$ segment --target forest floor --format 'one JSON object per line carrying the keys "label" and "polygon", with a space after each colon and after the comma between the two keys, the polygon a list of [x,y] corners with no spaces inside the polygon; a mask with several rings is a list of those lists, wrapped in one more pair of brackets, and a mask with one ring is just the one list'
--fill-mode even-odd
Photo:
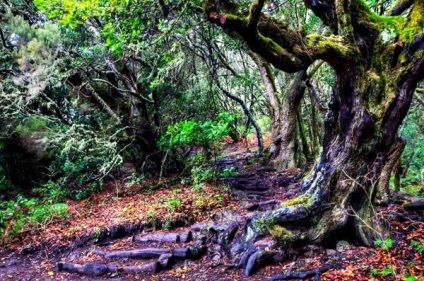
{"label": "forest floor", "polygon": [[[281,273],[312,270],[335,261],[339,264],[338,268],[332,269],[321,275],[321,280],[424,280],[424,248],[424,218],[422,211],[405,211],[402,205],[391,204],[387,207],[378,207],[378,213],[386,219],[390,226],[393,245],[372,248],[358,247],[348,244],[341,248],[329,246],[308,246],[297,252],[293,260],[285,263],[267,265],[250,277],[246,277],[243,270],[234,267],[226,257],[217,257],[206,254],[196,259],[177,259],[172,267],[155,274],[148,271],[136,274],[121,272],[110,273],[94,278],[58,270],[57,262],[70,262],[74,264],[86,264],[92,262],[114,264],[119,267],[138,268],[147,262],[128,258],[123,260],[107,259],[98,253],[120,250],[131,250],[145,248],[185,248],[190,242],[175,244],[160,244],[156,242],[141,242],[135,238],[147,235],[165,233],[188,233],[192,224],[214,220],[220,213],[229,212],[245,217],[256,208],[258,202],[273,202],[292,198],[299,194],[300,170],[290,170],[278,171],[271,167],[258,164],[254,157],[239,144],[228,146],[225,151],[225,157],[216,162],[222,167],[235,167],[238,175],[212,183],[204,184],[197,190],[180,180],[176,182],[165,178],[159,186],[157,180],[145,181],[142,185],[122,186],[111,183],[107,184],[101,193],[80,202],[67,201],[70,216],[66,219],[49,221],[44,225],[27,227],[5,245],[0,247],[0,280],[217,280],[264,280]],[[418,279],[407,279],[410,274]],[[334,246],[339,241],[333,241]]]}

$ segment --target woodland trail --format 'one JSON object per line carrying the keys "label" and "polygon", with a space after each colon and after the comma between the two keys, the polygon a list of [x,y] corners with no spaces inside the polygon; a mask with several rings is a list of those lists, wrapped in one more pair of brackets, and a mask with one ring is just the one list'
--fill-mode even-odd
{"label": "woodland trail", "polygon": [[[278,206],[281,201],[295,197],[298,193],[299,170],[278,171],[271,167],[249,164],[253,156],[242,154],[217,160],[217,164],[223,169],[227,167],[235,167],[239,174],[221,180],[221,185],[227,186],[227,192],[231,193],[227,208],[209,212],[208,215],[197,221],[182,220],[176,219],[168,231],[155,226],[150,222],[103,227],[102,231],[63,243],[59,247],[41,243],[38,249],[23,245],[19,251],[5,248],[0,251],[0,280],[182,280],[267,280],[278,274],[287,273],[307,280],[307,276],[299,276],[297,272],[310,272],[309,278],[319,278],[319,274],[314,274],[311,270],[324,268],[326,272],[321,276],[322,280],[370,280],[372,269],[381,270],[389,265],[396,268],[397,272],[403,272],[417,276],[424,276],[423,254],[416,251],[411,247],[411,241],[419,241],[423,243],[424,217],[421,211],[405,211],[400,205],[392,204],[387,208],[381,208],[380,212],[389,220],[396,247],[387,252],[379,248],[354,247],[345,241],[334,241],[325,247],[311,245],[296,249],[285,249],[283,254],[291,260],[287,262],[279,262],[278,256],[282,251],[269,256],[255,256],[253,251],[244,253],[239,262],[235,263],[227,254],[232,250],[231,245],[243,228],[246,219],[254,211],[270,210]],[[272,243],[271,239],[258,246],[267,250]],[[384,280],[396,280],[395,276],[387,275]],[[338,267],[328,271],[331,267]]]}

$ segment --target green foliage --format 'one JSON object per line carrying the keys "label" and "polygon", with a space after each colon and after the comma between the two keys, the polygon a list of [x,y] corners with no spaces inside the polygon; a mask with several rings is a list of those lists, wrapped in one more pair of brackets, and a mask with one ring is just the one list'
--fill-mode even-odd
{"label": "green foliage", "polygon": [[0,201],[0,236],[7,238],[15,235],[23,228],[28,225],[41,226],[48,223],[52,220],[57,218],[62,219],[69,216],[67,205],[63,203],[47,204],[42,203],[37,199],[33,198],[29,199],[19,194],[15,200],[7,201]]}
{"label": "green foliage", "polygon": [[191,169],[191,175],[193,182],[193,190],[196,191],[200,190],[200,189],[204,183],[210,180],[212,180],[216,178],[216,169],[214,168],[206,168],[198,166],[196,166]]}
{"label": "green foliage", "polygon": [[65,188],[66,184],[66,180],[65,178],[61,178],[55,181],[50,180],[39,187],[33,188],[33,192],[43,198],[47,201],[51,203],[59,202],[60,201],[68,197],[70,197],[70,191]]}
{"label": "green foliage", "polygon": [[220,177],[228,178],[229,177],[233,177],[237,175],[237,172],[235,167],[228,167],[230,168],[225,168],[222,172],[221,170]]}
{"label": "green foliage", "polygon": [[384,275],[382,276],[391,275],[396,276],[396,272],[392,268],[386,267],[381,270],[373,269],[371,269],[371,273],[374,275]]}
{"label": "green foliage", "polygon": [[405,274],[404,277],[404,281],[418,281],[418,278],[409,274]]}
{"label": "green foliage", "polygon": [[173,212],[180,207],[182,202],[181,199],[175,196],[173,196],[166,201],[165,206],[168,211]]}
{"label": "green foliage", "polygon": [[21,135],[29,135],[33,133],[48,131],[48,119],[43,116],[35,115],[27,118],[20,124],[16,127],[16,132]]}
{"label": "green foliage", "polygon": [[420,253],[424,253],[424,244],[419,242],[420,241],[417,241],[413,240],[412,242],[411,240],[411,245],[414,249]]}
{"label": "green foliage", "polygon": [[380,247],[384,250],[386,251],[390,249],[394,246],[394,241],[391,239],[386,239],[384,240],[378,239],[374,242],[376,246]]}
{"label": "green foliage", "polygon": [[192,120],[178,122],[173,125],[169,126],[160,141],[160,146],[164,149],[183,149],[192,148],[198,146],[202,147],[206,155],[208,156],[214,148],[214,144],[219,140],[229,135],[231,123],[234,121],[234,116],[226,112],[224,113],[220,113],[217,121],[208,120],[203,122]]}

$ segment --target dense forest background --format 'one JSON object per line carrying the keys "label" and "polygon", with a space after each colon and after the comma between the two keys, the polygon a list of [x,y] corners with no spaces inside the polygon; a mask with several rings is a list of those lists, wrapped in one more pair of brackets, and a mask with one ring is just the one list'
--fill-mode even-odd
{"label": "dense forest background", "polygon": [[[205,18],[205,10],[210,1],[117,0],[0,0],[0,235],[4,244],[30,225],[41,225],[54,219],[68,217],[68,202],[90,199],[110,184],[116,188],[116,195],[135,185],[140,187],[139,192],[149,192],[153,189],[167,187],[169,182],[183,182],[190,185],[194,192],[203,189],[203,183],[234,176],[237,167],[217,168],[217,162],[226,157],[221,151],[231,143],[238,143],[253,156],[253,163],[269,164],[279,169],[296,169],[306,174],[318,160],[325,140],[324,132],[334,106],[333,97],[341,71],[328,63],[331,59],[316,59],[298,71],[282,71],[265,56],[255,52],[247,39],[241,40],[237,29],[230,26],[238,14],[248,10],[254,19],[254,6],[248,1],[219,1],[226,16],[211,13]],[[420,81],[414,91],[410,108],[397,133],[401,146],[391,149],[389,159],[395,159],[387,172],[391,189],[423,197],[424,165],[424,82]],[[274,0],[262,2],[263,17],[274,16],[288,25],[283,27],[302,34],[329,35],[335,28],[301,1],[295,0],[284,1]],[[392,1],[365,0],[369,13],[381,17],[392,9]],[[379,44],[389,44],[399,39],[408,41],[414,34],[397,36],[398,30],[388,28],[379,33]],[[370,80],[381,81],[371,69],[367,74]],[[383,187],[377,197],[384,203],[387,196]],[[173,198],[177,204],[182,203],[178,197]],[[411,10],[403,9],[404,16]],[[375,90],[382,85],[375,83]]]}
{"label": "dense forest background", "polygon": [[[256,139],[259,147],[249,147],[266,161],[272,161],[284,168],[307,167],[318,157],[323,130],[323,122],[334,83],[334,73],[326,63],[318,62],[307,73],[289,74],[277,70],[259,58],[244,45],[221,32],[216,26],[208,24],[199,11],[200,1],[175,1],[171,3],[160,1],[36,1],[2,0],[0,8],[1,59],[0,126],[0,181],[1,199],[0,232],[2,236],[12,216],[19,216],[19,210],[25,206],[48,209],[47,216],[62,210],[65,199],[83,200],[101,190],[105,181],[140,183],[147,177],[160,177],[178,173],[188,176],[194,183],[214,177],[213,162],[219,155],[218,141],[226,137],[237,143],[247,138]],[[422,186],[424,151],[422,100],[423,87],[419,86],[408,114],[398,134],[407,142],[396,169],[397,187],[417,194]],[[297,1],[271,1],[266,9],[292,21],[293,27],[324,33],[321,21]],[[285,147],[291,147],[290,155],[278,159],[278,126],[292,118],[292,133]],[[371,3],[372,9],[381,13],[389,6],[390,1]],[[263,138],[270,139],[271,145],[263,146]],[[17,223],[12,233],[18,232],[20,227]],[[291,116],[282,114],[288,107]]]}

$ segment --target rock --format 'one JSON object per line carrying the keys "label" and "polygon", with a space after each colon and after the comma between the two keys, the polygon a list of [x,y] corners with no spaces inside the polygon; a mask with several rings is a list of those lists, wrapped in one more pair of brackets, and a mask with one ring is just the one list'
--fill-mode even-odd
{"label": "rock", "polygon": [[340,252],[342,252],[348,249],[350,245],[349,242],[348,242],[344,240],[341,240],[337,242],[336,246],[336,250]]}

